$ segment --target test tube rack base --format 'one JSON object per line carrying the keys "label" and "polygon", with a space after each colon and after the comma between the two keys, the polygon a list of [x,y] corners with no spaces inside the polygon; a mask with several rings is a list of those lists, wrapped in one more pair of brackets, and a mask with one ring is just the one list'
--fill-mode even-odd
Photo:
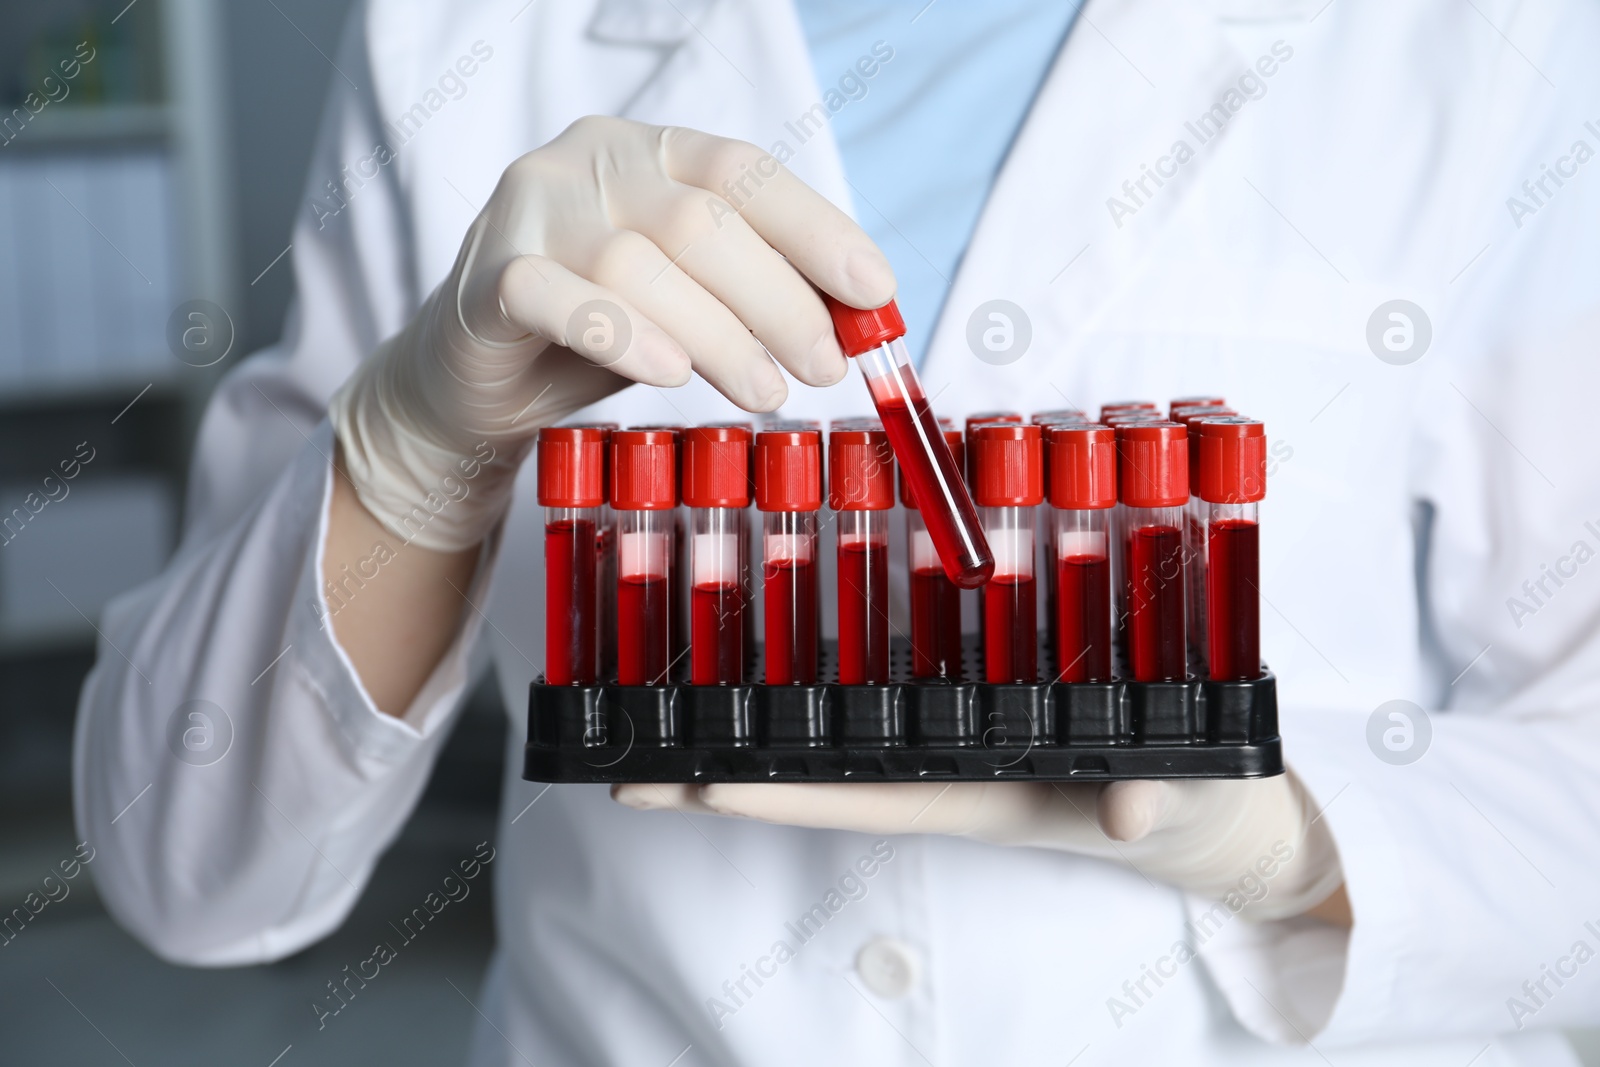
{"label": "test tube rack base", "polygon": [[[523,778],[543,782],[993,781],[998,780],[1087,781],[1269,777],[1283,772],[1274,678],[1269,671],[1250,681],[1141,682],[996,684],[909,678],[909,647],[891,649],[891,682],[879,685],[770,685],[551,686],[538,679],[531,684]],[[982,674],[975,638],[966,647],[967,678]],[[820,678],[835,677],[831,647],[824,645]],[[746,676],[762,678],[758,652]]]}

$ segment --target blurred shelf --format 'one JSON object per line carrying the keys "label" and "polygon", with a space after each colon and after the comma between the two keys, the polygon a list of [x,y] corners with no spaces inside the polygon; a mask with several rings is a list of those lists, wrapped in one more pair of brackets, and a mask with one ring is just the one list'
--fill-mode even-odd
{"label": "blurred shelf", "polygon": [[0,657],[17,657],[82,649],[94,650],[97,637],[96,631],[87,620],[80,619],[75,623],[62,622],[27,627],[13,626],[0,627]]}
{"label": "blurred shelf", "polygon": [[[0,383],[0,409],[34,405],[93,404],[129,403],[149,386],[141,400],[182,398],[191,387],[176,369],[114,370],[88,377],[62,376]],[[200,381],[197,371],[195,388],[208,386],[210,381]]]}
{"label": "blurred shelf", "polygon": [[171,109],[164,104],[73,105],[46,106],[16,138],[16,145],[25,148],[30,145],[38,147],[165,139],[173,129]]}

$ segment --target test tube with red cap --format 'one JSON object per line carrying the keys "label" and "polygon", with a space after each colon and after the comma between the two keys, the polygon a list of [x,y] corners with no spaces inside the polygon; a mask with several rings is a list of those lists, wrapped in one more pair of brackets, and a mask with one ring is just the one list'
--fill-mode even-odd
{"label": "test tube with red cap", "polygon": [[1171,421],[1182,421],[1177,417],[1180,409],[1191,408],[1225,408],[1227,404],[1226,400],[1219,396],[1186,396],[1172,399],[1169,403],[1168,412]]}
{"label": "test tube with red cap", "polygon": [[1037,599],[1035,573],[1035,535],[1037,507],[1043,500],[1042,465],[1042,430],[1037,424],[990,423],[976,426],[969,441],[975,475],[975,492],[986,535],[995,557],[994,573],[983,589],[985,680],[991,683],[1035,682],[1037,675]]}
{"label": "test tube with red cap", "polygon": [[1047,426],[1044,447],[1049,457],[1048,498],[1052,508],[1051,562],[1056,575],[1052,613],[1052,633],[1059,682],[1108,683],[1112,678],[1110,513],[1117,501],[1115,431],[1105,426]]}
{"label": "test tube with red cap", "polygon": [[1183,527],[1185,506],[1189,497],[1187,431],[1175,422],[1125,424],[1117,428],[1119,500],[1124,505],[1121,567],[1127,653],[1133,681],[1182,681],[1186,676],[1185,605]]}
{"label": "test tube with red cap", "polygon": [[1205,509],[1206,603],[1206,654],[1209,677],[1222,681],[1249,680],[1260,676],[1259,617],[1259,527],[1258,502],[1264,497],[1266,485],[1266,437],[1262,422],[1238,417],[1213,417],[1194,420],[1199,429],[1199,495]]}
{"label": "test tube with red cap", "polygon": [[[609,677],[615,669],[617,653],[617,605],[609,593],[615,586],[618,565],[616,521],[610,500],[602,500],[596,523],[597,588],[605,593],[599,597],[597,613],[597,677]],[[608,494],[611,484],[611,436],[619,427],[614,421],[577,424],[583,427],[597,429],[602,433],[604,463],[603,488]]]}
{"label": "test tube with red cap", "polygon": [[[672,556],[669,569],[669,582],[670,663],[677,665],[686,650],[689,623],[685,598],[686,577],[688,573],[687,558],[689,542],[680,493],[677,506],[671,509],[672,533]],[[664,431],[672,433],[674,444],[674,486],[681,486],[681,469],[683,426],[669,424],[631,425],[630,430]]]}
{"label": "test tube with red cap", "polygon": [[1199,497],[1199,445],[1197,419],[1219,416],[1232,416],[1237,413],[1228,407],[1209,404],[1197,405],[1188,404],[1174,407],[1172,420],[1187,427],[1189,462],[1189,500],[1185,508],[1185,570],[1187,625],[1189,643],[1197,658],[1204,660],[1206,635],[1205,600],[1206,563],[1205,556],[1205,522],[1204,505]]}
{"label": "test tube with red cap", "polygon": [[947,574],[960,588],[977,588],[993,572],[993,560],[964,480],[935,418],[903,340],[905,325],[893,301],[875,310],[853,309],[825,296],[842,350],[860,365],[895,456],[904,472]]}
{"label": "test tube with red cap", "polygon": [[682,464],[682,498],[691,511],[690,594],[691,631],[690,635],[691,683],[697,685],[738,685],[743,683],[745,648],[744,634],[747,599],[744,578],[745,552],[743,544],[749,496],[751,434],[740,426],[687,427],[684,434]]}
{"label": "test tube with red cap", "polygon": [[828,475],[829,505],[837,514],[838,671],[840,684],[884,684],[889,681],[888,510],[893,507],[895,490],[894,455],[886,429],[833,429],[828,440]]}
{"label": "test tube with red cap", "polygon": [[[912,671],[914,677],[960,678],[962,670],[961,590],[945,574],[927,528],[912,498],[902,469],[899,481],[900,499],[905,508],[910,595]],[[962,434],[949,420],[941,420],[939,424],[958,466],[964,466],[964,444]]]}
{"label": "test tube with red cap", "polygon": [[671,595],[677,496],[677,436],[672,430],[617,430],[611,436],[611,505],[616,517],[618,567],[616,584],[617,678],[620,685],[655,685],[664,683],[672,662],[672,640]]}
{"label": "test tube with red cap", "polygon": [[1105,423],[1109,416],[1116,414],[1142,410],[1152,412],[1159,415],[1160,411],[1158,405],[1150,401],[1134,400],[1108,402],[1101,405],[1099,421]]}
{"label": "test tube with red cap", "polygon": [[756,508],[763,513],[763,575],[766,684],[773,685],[814,684],[817,680],[818,597],[817,556],[818,512],[821,506],[822,439],[819,431],[812,429],[764,431],[755,437]]}
{"label": "test tube with red cap", "polygon": [[594,685],[596,678],[598,530],[601,506],[605,501],[605,435],[598,427],[544,427],[537,438],[538,501],[545,509],[546,656],[545,679],[551,685]]}

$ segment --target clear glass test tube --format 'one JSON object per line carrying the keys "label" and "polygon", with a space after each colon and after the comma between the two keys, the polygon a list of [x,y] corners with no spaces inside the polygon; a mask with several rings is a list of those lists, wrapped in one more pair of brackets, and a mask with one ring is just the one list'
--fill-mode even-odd
{"label": "clear glass test tube", "polygon": [[616,624],[617,628],[617,679],[620,685],[654,685],[666,683],[673,661],[672,592],[677,520],[677,432],[666,430],[618,430],[611,435],[610,495],[617,526]]}
{"label": "clear glass test tube", "polygon": [[1190,424],[1199,428],[1199,493],[1204,511],[1206,574],[1205,591],[1206,661],[1209,678],[1221,681],[1242,681],[1258,677],[1261,673],[1260,628],[1259,501],[1264,497],[1266,485],[1266,442],[1264,426],[1259,421],[1236,417],[1206,417]]}
{"label": "clear glass test tube", "polygon": [[859,363],[882,423],[950,579],[961,588],[979,587],[993,571],[993,560],[965,482],[933,414],[903,341],[905,326],[893,302],[874,310],[852,309],[827,298],[842,349]]}
{"label": "clear glass test tube", "polygon": [[1206,655],[1206,583],[1205,506],[1199,496],[1199,441],[1197,419],[1218,416],[1235,416],[1235,412],[1221,405],[1220,398],[1197,398],[1207,401],[1202,404],[1173,402],[1172,420],[1186,427],[1188,436],[1190,498],[1185,507],[1184,535],[1185,579],[1188,641],[1193,657],[1203,663]]}
{"label": "clear glass test tube", "polygon": [[818,622],[817,538],[821,491],[822,443],[818,430],[802,428],[790,430],[768,430],[757,435],[755,444],[756,508],[763,513],[762,572],[764,599],[764,653],[767,685],[810,685],[818,682]]}
{"label": "clear glass test tube", "polygon": [[744,682],[747,596],[746,582],[750,432],[736,426],[712,426],[687,428],[684,438],[682,497],[691,510],[690,595],[690,681],[696,685],[738,685]]}
{"label": "clear glass test tube", "polygon": [[538,497],[545,510],[545,681],[553,685],[593,685],[597,678],[598,597],[597,584],[600,556],[597,541],[601,506],[605,500],[604,436],[599,429],[584,427],[548,427],[541,430],[537,441]]}
{"label": "clear glass test tube", "polygon": [[[963,673],[961,591],[945,574],[935,547],[902,475],[899,483],[906,533],[910,610],[910,635],[913,677],[959,679]],[[958,465],[963,467],[965,447],[961,432],[941,419],[941,427]]]}
{"label": "clear glass test tube", "polygon": [[1059,682],[1108,683],[1113,677],[1110,518],[1116,499],[1116,463],[1115,432],[1106,427],[1083,425],[1056,425],[1047,427],[1045,444],[1048,496],[1051,507],[1049,569],[1056,574],[1050,597],[1051,639]]}
{"label": "clear glass test tube", "polygon": [[1187,430],[1177,423],[1161,422],[1121,425],[1117,430],[1119,498],[1124,505],[1122,563],[1119,569],[1124,587],[1126,642],[1130,674],[1135,681],[1182,681],[1187,675],[1187,658],[1183,545],[1184,511],[1188,498]]}
{"label": "clear glass test tube", "polygon": [[1043,500],[1041,427],[1036,424],[990,423],[976,426],[969,439],[980,516],[995,559],[994,573],[982,590],[985,680],[995,684],[1036,682],[1038,675],[1038,638],[1035,540],[1038,506]]}
{"label": "clear glass test tube", "polygon": [[889,682],[888,510],[893,507],[895,487],[894,455],[885,429],[831,430],[828,443],[829,505],[836,512],[837,546],[838,673],[841,685],[880,684]]}

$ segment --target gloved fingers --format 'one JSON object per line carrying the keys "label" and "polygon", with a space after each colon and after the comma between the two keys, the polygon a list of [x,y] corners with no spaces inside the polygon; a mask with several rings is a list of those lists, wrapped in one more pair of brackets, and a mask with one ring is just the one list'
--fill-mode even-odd
{"label": "gloved fingers", "polygon": [[632,228],[650,238],[675,264],[729,309],[768,350],[774,359],[800,380],[814,386],[832,385],[841,379],[849,369],[823,302],[804,277],[731,210],[719,215],[707,209],[707,204],[722,204],[719,199],[700,190],[689,191],[680,187],[657,204],[641,206],[637,220],[627,220]]}
{"label": "gloved fingers", "polygon": [[1112,840],[1129,843],[1141,841],[1154,831],[1165,827],[1171,817],[1174,795],[1168,782],[1147,780],[1110,782],[1100,793],[1097,803],[1097,817],[1100,826]]}
{"label": "gloved fingers", "polygon": [[617,293],[668,332],[687,353],[694,370],[738,406],[750,411],[770,411],[781,405],[787,396],[787,384],[776,364],[738,316],[669,259],[649,238],[631,230],[617,230],[600,241],[586,263],[574,263],[575,268]]}
{"label": "gloved fingers", "polygon": [[662,139],[668,176],[719,196],[750,225],[755,232],[825,292],[854,307],[877,308],[894,296],[896,280],[885,256],[850,217],[783,167],[772,155],[754,145],[675,126],[666,130]]}
{"label": "gloved fingers", "polygon": [[467,334],[485,345],[505,345],[508,338],[524,338],[530,334],[573,351],[591,363],[631,380],[664,387],[682,386],[688,379],[691,367],[688,355],[671,335],[623,295],[583,277],[546,256],[528,255],[514,257],[499,270],[492,286],[471,279],[461,287],[460,317]]}
{"label": "gloved fingers", "polygon": [[826,784],[766,783],[760,784],[715,784],[702,787],[702,800],[708,808],[721,814],[781,824],[882,834],[932,833],[963,834],[979,829],[983,792],[997,787],[979,783],[830,783]]}
{"label": "gloved fingers", "polygon": [[636,810],[675,810],[685,814],[719,814],[700,801],[700,787],[694,784],[674,783],[657,784],[651,783],[620,783],[611,786],[611,798],[619,803]]}

